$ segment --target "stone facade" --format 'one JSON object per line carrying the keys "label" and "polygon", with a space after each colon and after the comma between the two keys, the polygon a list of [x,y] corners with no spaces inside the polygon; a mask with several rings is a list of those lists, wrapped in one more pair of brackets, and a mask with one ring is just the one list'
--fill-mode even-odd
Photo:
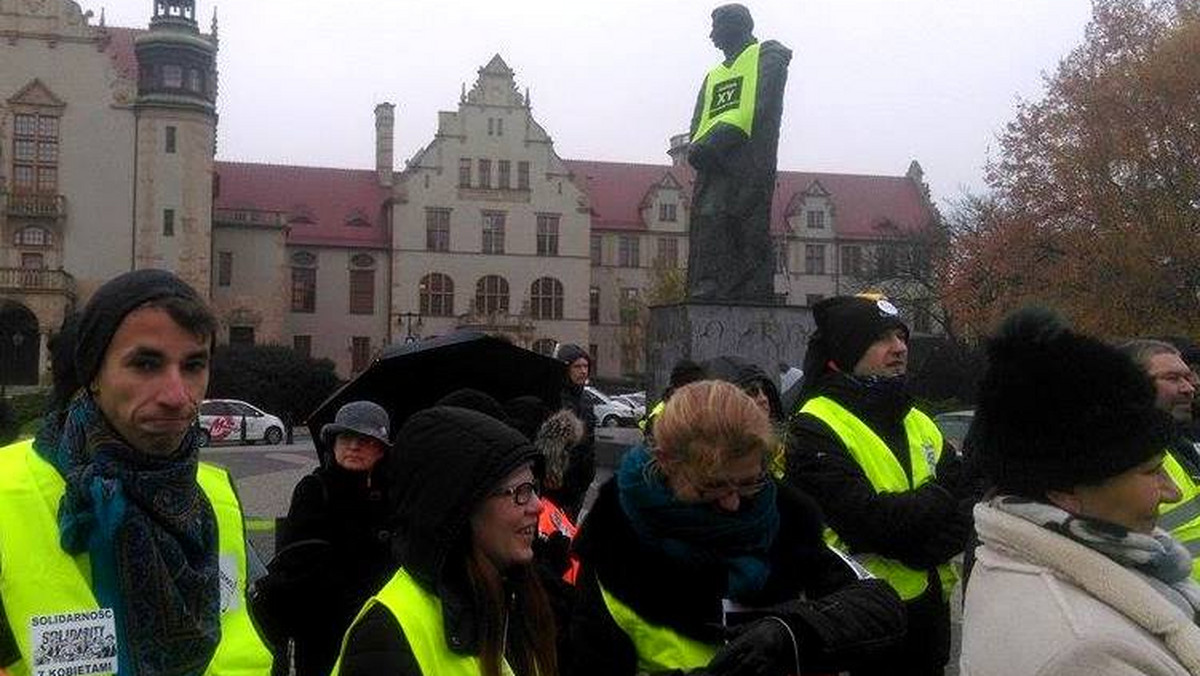
{"label": "stone facade", "polygon": [[[440,112],[436,137],[411,159],[398,177],[392,223],[392,327],[408,336],[407,316],[420,313],[422,335],[442,334],[459,327],[505,335],[517,344],[549,353],[557,342],[587,344],[589,271],[588,255],[590,223],[587,195],[573,183],[570,170],[554,151],[552,140],[531,114],[528,98],[517,90],[512,71],[498,55],[481,69],[475,85],[463,94],[456,111]],[[390,138],[390,128],[379,131]]]}

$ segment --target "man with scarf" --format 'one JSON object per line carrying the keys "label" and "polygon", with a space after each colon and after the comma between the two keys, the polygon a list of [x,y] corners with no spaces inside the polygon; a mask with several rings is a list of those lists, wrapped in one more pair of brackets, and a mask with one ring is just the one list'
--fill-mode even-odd
{"label": "man with scarf", "polygon": [[228,473],[198,461],[196,416],[207,387],[216,319],[195,290],[168,272],[142,269],[119,276],[98,289],[80,316],[66,322],[52,349],[54,381],[51,408],[36,439],[0,448],[0,663],[0,671],[19,676],[35,673],[108,673],[132,676],[269,673],[272,658],[251,622],[246,609],[247,549],[240,508]]}
{"label": "man with scarf", "polygon": [[962,550],[971,527],[970,503],[957,454],[946,445],[931,419],[915,407],[906,387],[908,329],[894,306],[881,296],[865,295],[831,297],[812,307],[817,330],[809,340],[804,369],[806,377],[799,410],[790,422],[787,479],[816,499],[827,519],[826,542],[855,558],[878,577],[890,583],[904,602],[909,625],[905,642],[878,661],[877,665],[854,673],[941,674],[949,657],[950,629],[948,597],[955,578],[947,562]]}

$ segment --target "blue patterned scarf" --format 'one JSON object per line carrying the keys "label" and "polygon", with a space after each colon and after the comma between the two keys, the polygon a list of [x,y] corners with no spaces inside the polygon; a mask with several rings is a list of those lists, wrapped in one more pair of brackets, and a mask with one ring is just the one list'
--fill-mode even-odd
{"label": "blue patterned scarf", "polygon": [[767,554],[779,530],[779,516],[776,504],[776,487],[772,481],[753,498],[743,498],[738,512],[720,510],[707,503],[687,503],[677,500],[660,475],[649,466],[651,456],[644,446],[638,446],[625,455],[616,473],[620,506],[644,545],[688,566],[721,563],[727,570],[727,595],[733,600],[748,601],[765,586],[770,570]]}
{"label": "blue patterned scarf", "polygon": [[121,676],[190,676],[204,673],[220,639],[220,603],[216,520],[211,506],[196,482],[198,451],[190,430],[176,455],[165,458],[149,457],[136,451],[110,429],[91,396],[85,393],[72,400],[58,426],[51,414],[34,444],[38,453],[56,468],[67,484],[58,511],[60,544],[68,554],[89,554],[93,592],[99,605],[114,610],[118,634],[118,663]]}

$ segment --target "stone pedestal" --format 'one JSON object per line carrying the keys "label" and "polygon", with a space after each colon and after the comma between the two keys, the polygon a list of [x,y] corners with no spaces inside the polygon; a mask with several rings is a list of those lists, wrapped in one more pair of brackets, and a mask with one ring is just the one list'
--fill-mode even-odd
{"label": "stone pedestal", "polygon": [[678,360],[687,358],[697,362],[723,355],[736,355],[757,363],[778,385],[781,363],[802,368],[808,340],[815,327],[810,308],[797,306],[761,305],[693,302],[651,307],[646,336],[646,357],[649,397],[656,398],[667,385],[671,369]]}

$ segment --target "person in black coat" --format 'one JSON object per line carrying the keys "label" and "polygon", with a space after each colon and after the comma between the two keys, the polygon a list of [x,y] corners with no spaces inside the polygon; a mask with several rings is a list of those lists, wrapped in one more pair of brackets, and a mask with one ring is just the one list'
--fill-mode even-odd
{"label": "person in black coat", "polygon": [[[916,409],[906,386],[908,330],[895,307],[885,299],[866,295],[831,297],[813,307],[817,329],[808,344],[800,411],[789,424],[786,480],[814,497],[832,528],[852,555],[889,559],[926,574],[926,588],[918,595],[905,601],[909,631],[903,644],[855,674],[895,673],[896,665],[904,665],[904,674],[942,674],[950,653],[950,612],[938,567],[946,568],[950,559],[961,553],[972,529],[970,510],[978,496],[966,482],[959,455],[945,443],[941,449],[925,446],[921,438],[910,439],[905,423],[928,419]],[[884,443],[906,484],[907,490],[879,490],[833,427],[807,404],[819,400],[833,401]],[[916,457],[928,466],[930,479],[913,481],[918,469],[913,466]],[[867,454],[871,449],[857,448],[856,453]]]}
{"label": "person in black coat", "polygon": [[862,578],[862,570],[823,544],[821,519],[814,503],[797,490],[775,482],[766,471],[767,453],[776,444],[766,415],[738,386],[708,379],[675,390],[657,421],[654,448],[638,447],[627,453],[613,479],[605,483],[574,544],[582,563],[579,597],[571,623],[571,676],[626,676],[646,672],[692,672],[718,676],[758,674],[765,676],[843,670],[902,637],[905,617],[898,596],[884,581]]}
{"label": "person in black coat", "polygon": [[591,370],[591,356],[576,344],[561,344],[556,353],[556,357],[567,365],[567,372],[561,395],[560,408],[571,410],[584,424],[584,438],[571,449],[569,461],[555,502],[573,519],[577,518],[587,491],[595,477],[595,437],[596,417],[584,394],[584,388],[588,381]]}
{"label": "person in black coat", "polygon": [[280,548],[268,567],[270,573],[256,584],[255,614],[277,645],[290,642],[295,676],[327,676],[335,661],[342,637],[364,602],[382,585],[395,568],[391,553],[391,510],[388,502],[389,420],[386,410],[371,401],[358,401],[345,404],[321,431],[321,465],[296,485],[280,542]]}

